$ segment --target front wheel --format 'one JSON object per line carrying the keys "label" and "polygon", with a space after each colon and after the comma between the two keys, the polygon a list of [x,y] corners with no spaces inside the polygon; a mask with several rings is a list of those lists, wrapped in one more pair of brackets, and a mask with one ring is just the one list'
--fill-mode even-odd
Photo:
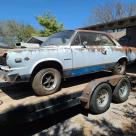
{"label": "front wheel", "polygon": [[41,96],[50,94],[54,93],[59,90],[61,82],[61,76],[60,72],[56,69],[52,68],[47,68],[40,70],[34,77],[32,83],[32,87],[34,91],[36,94]]}

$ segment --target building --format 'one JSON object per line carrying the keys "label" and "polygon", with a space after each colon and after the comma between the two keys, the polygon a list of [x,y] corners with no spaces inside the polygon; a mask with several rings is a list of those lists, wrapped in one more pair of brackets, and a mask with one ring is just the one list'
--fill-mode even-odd
{"label": "building", "polygon": [[41,45],[47,38],[48,37],[42,37],[34,36],[30,38],[27,42],[28,43],[36,43]]}
{"label": "building", "polygon": [[136,16],[132,16],[124,18],[121,19],[106,23],[98,24],[85,27],[81,28],[78,29],[93,30],[102,31],[106,31],[110,33],[112,34],[110,35],[114,35],[112,36],[116,38],[114,39],[117,39],[120,43],[121,44],[125,46],[132,46],[136,47]]}
{"label": "building", "polygon": [[12,48],[6,44],[5,44],[1,42],[0,43],[0,48]]}

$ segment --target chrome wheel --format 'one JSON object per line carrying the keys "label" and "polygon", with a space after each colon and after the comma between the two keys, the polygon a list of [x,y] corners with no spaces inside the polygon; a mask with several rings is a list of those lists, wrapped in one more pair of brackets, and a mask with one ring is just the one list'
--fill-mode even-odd
{"label": "chrome wheel", "polygon": [[97,105],[100,107],[105,107],[107,105],[109,98],[109,97],[108,93],[106,89],[104,89],[100,90],[100,91],[97,98]]}
{"label": "chrome wheel", "polygon": [[32,81],[32,87],[34,91],[37,95],[41,95],[41,96],[50,94],[54,93],[59,90],[61,86],[60,87],[61,83],[61,75],[59,71],[57,69],[53,68],[47,68],[39,70],[39,72],[37,72],[37,73],[34,77]]}
{"label": "chrome wheel", "polygon": [[51,90],[55,88],[57,83],[57,81],[55,77],[55,73],[51,72],[46,72],[42,77],[41,83],[44,87],[46,90]]}

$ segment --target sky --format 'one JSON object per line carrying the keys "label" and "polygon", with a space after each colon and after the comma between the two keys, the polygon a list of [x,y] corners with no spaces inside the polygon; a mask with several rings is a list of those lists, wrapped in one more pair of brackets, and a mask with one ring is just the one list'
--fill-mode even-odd
{"label": "sky", "polygon": [[[73,29],[81,27],[86,26],[89,24],[89,16],[92,15],[92,9],[98,5],[105,4],[107,0],[0,0],[0,20],[15,20],[19,22],[23,22],[24,23],[33,25],[35,28],[39,29],[41,28],[39,24],[38,24],[36,20],[36,16],[41,15],[47,11],[52,13],[57,19],[60,23],[63,23],[65,28],[68,29]],[[127,2],[133,1],[136,1],[136,0],[123,0]],[[93,22],[93,21],[94,20],[90,21]]]}

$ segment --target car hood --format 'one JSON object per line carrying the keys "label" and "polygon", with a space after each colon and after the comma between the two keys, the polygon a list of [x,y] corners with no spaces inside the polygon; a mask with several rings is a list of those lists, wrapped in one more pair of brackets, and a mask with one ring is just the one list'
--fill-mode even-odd
{"label": "car hood", "polygon": [[58,48],[57,46],[46,46],[42,47],[40,46],[36,48],[18,48],[10,49],[6,49],[0,50],[0,56],[4,55],[5,53],[12,52],[18,52],[16,53],[27,51],[32,51],[30,52],[34,51],[45,50],[54,50]]}

